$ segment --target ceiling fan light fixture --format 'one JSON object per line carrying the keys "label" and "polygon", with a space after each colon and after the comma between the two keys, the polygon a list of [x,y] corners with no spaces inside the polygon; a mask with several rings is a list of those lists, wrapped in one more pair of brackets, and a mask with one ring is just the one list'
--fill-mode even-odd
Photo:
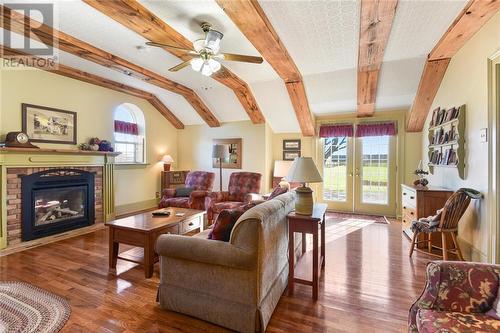
{"label": "ceiling fan light fixture", "polygon": [[208,62],[208,66],[211,68],[212,72],[216,72],[221,69],[221,64],[217,61],[213,59],[209,59]]}
{"label": "ceiling fan light fixture", "polygon": [[203,66],[201,70],[201,74],[205,76],[209,76],[212,75],[213,72],[209,65],[206,63],[204,64],[203,65]]}
{"label": "ceiling fan light fixture", "polygon": [[204,64],[204,63],[203,59],[199,58],[195,58],[190,61],[191,67],[194,71],[199,72],[202,68]]}

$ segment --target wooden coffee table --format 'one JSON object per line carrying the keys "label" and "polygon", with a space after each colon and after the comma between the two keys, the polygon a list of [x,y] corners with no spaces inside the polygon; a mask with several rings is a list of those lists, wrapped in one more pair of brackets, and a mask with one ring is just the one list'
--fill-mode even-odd
{"label": "wooden coffee table", "polygon": [[[167,208],[171,213],[169,217],[161,216],[153,216],[152,211],[123,218],[105,223],[109,228],[109,267],[115,270],[118,258],[144,265],[145,275],[146,279],[152,277],[154,263],[158,261],[158,257],[154,250],[156,241],[159,236],[163,234],[186,234],[198,228],[202,231],[206,225],[206,211],[181,208]],[[132,245],[137,247],[119,254],[119,244],[125,244]],[[185,216],[176,216],[176,213],[183,213]]]}

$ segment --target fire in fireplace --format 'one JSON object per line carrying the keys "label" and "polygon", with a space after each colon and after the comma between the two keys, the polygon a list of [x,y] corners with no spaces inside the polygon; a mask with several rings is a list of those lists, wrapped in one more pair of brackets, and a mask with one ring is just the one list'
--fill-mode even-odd
{"label": "fire in fireplace", "polygon": [[86,171],[74,169],[52,169],[22,177],[21,181],[22,203],[22,240],[25,241],[47,236],[90,225],[94,223],[94,174]]}

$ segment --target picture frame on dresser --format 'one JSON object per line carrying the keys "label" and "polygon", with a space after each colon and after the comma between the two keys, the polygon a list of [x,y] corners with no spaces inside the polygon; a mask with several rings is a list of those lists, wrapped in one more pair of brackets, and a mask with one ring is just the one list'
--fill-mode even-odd
{"label": "picture frame on dresser", "polygon": [[61,144],[77,144],[77,113],[72,111],[25,103],[21,103],[22,119],[22,131],[27,134],[31,142],[35,142]]}

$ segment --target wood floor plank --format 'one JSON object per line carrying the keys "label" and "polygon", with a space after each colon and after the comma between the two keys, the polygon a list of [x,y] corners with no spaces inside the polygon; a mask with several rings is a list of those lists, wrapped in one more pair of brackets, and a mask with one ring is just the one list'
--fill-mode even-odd
{"label": "wood floor plank", "polygon": [[[325,271],[320,280],[320,293],[318,302],[314,303],[311,297],[311,287],[296,284],[294,297],[283,295],[269,323],[267,332],[277,333],[302,332],[405,332],[408,308],[420,294],[424,284],[426,263],[433,259],[417,252],[411,260],[408,256],[409,241],[402,236],[400,223],[393,220],[391,224],[350,224],[347,228],[331,221],[327,223],[326,256]],[[117,274],[108,270],[108,249],[107,230],[99,230],[92,233],[61,241],[0,258],[0,280],[19,280],[31,283],[65,297],[71,302],[72,314],[62,332],[228,332],[222,328],[184,315],[161,310],[155,301],[157,285],[159,281],[158,268],[156,264],[153,279],[144,279],[142,267],[118,259]],[[307,269],[299,265],[298,271]],[[303,262],[307,265],[307,258]]]}

